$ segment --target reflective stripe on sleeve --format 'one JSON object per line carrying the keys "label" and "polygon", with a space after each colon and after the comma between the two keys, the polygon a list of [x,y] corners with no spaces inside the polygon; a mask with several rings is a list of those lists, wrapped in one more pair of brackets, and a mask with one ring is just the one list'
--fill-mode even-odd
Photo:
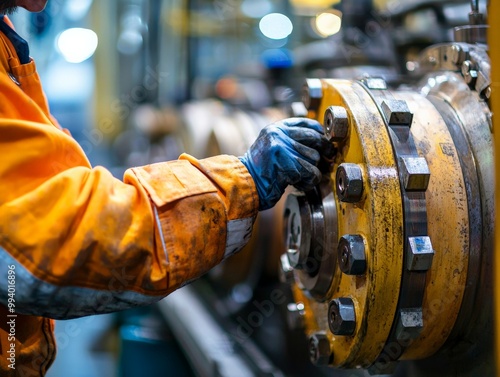
{"label": "reflective stripe on sleeve", "polygon": [[224,255],[224,259],[232,255],[242,249],[248,242],[251,237],[254,219],[253,217],[249,218],[234,220],[230,220],[227,224],[227,230],[226,247]]}
{"label": "reflective stripe on sleeve", "polygon": [[[136,292],[123,290],[124,286],[120,281],[120,275],[124,272],[117,269],[116,276],[110,279],[109,289],[101,290],[71,286],[58,286],[42,281],[33,275],[4,249],[0,246],[0,272],[3,276],[0,281],[5,282],[9,266],[14,266],[15,276],[14,293],[15,309],[17,313],[49,317],[55,319],[68,319],[90,315],[108,313],[126,309],[133,307],[151,304],[160,300],[163,296],[148,296]],[[7,306],[9,296],[7,286],[0,286],[0,303]]]}

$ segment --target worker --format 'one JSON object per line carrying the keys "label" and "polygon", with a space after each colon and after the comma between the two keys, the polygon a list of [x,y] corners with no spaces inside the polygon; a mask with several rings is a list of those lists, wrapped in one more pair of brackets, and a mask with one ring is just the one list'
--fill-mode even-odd
{"label": "worker", "polygon": [[131,168],[125,172],[123,182],[115,178],[103,167],[91,167],[81,148],[51,115],[27,44],[14,30],[7,16],[17,5],[32,11],[41,11],[48,0],[0,0],[0,283],[0,376],[43,376],[55,358],[54,319],[67,319],[111,312],[153,303],[206,272],[224,259],[241,249],[249,239],[257,211],[271,208],[280,198],[288,184],[304,190],[311,189],[322,178],[317,166],[322,156],[333,157],[333,148],[323,135],[321,124],[309,119],[291,118],[266,126],[244,156],[237,157],[224,155],[199,160],[183,153],[178,160]]}

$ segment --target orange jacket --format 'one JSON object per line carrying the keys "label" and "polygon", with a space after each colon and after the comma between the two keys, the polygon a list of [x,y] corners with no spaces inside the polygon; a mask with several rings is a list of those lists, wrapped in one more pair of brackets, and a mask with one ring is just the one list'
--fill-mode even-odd
{"label": "orange jacket", "polygon": [[[0,32],[0,283],[0,376],[43,376],[55,357],[54,324],[49,318],[65,319],[120,310],[155,302],[213,267],[225,257],[239,250],[248,240],[258,208],[258,198],[252,178],[242,163],[235,156],[222,156],[200,160],[184,154],[179,160],[129,169],[121,183],[102,167],[92,168],[79,145],[52,120],[33,61],[21,66],[11,41]],[[16,370],[8,368],[14,361]]]}

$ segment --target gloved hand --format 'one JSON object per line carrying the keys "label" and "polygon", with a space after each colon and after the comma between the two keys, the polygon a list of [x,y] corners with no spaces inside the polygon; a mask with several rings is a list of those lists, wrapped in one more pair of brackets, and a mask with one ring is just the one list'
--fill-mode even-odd
{"label": "gloved hand", "polygon": [[305,191],[312,189],[321,179],[321,172],[317,167],[322,155],[331,160],[335,152],[333,145],[324,136],[322,127],[317,121],[307,118],[290,118],[272,124],[262,129],[257,139],[249,149],[244,156],[238,158],[246,166],[254,181],[259,195],[259,210],[264,210],[273,207],[280,198],[288,185],[293,185],[300,190]]}

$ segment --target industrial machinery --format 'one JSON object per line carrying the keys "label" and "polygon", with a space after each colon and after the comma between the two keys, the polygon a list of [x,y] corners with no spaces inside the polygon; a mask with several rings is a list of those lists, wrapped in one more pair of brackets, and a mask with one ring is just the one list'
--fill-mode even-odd
{"label": "industrial machinery", "polygon": [[[376,1],[378,11],[386,5],[390,13],[376,13],[368,0],[361,12],[348,7],[362,2],[345,0],[340,34],[294,47],[295,67],[303,70],[291,82],[307,77],[301,103],[290,104],[293,115],[313,117],[324,125],[325,134],[338,149],[334,161],[326,161],[322,182],[311,192],[288,191],[276,207],[259,215],[252,240],[243,251],[224,262],[198,281],[167,297],[157,305],[196,376],[282,376],[361,377],[369,374],[414,377],[451,377],[494,376],[493,327],[493,231],[495,224],[491,65],[486,37],[488,28],[477,1],[473,1],[468,25],[455,28],[454,42],[439,43],[448,39],[447,30],[463,18],[465,1]],[[136,149],[128,157],[158,161],[178,154],[180,148],[200,158],[221,153],[242,155],[266,123],[286,116],[281,105],[272,111],[214,99],[195,100],[194,92],[179,90],[186,78],[195,82],[196,67],[213,71],[212,55],[222,29],[211,28],[213,35],[175,33],[198,20],[196,11],[187,17],[164,17],[166,34],[160,39],[158,71],[171,72],[164,65],[174,65],[184,43],[188,46],[187,63],[178,66],[179,74],[166,75],[151,92],[160,111],[129,105],[140,130],[165,132],[167,124],[175,123],[179,142],[172,147],[154,132],[146,149],[134,133],[125,134]],[[216,15],[233,21],[203,24],[242,27],[239,4],[258,4],[250,1],[222,1]],[[234,58],[242,58],[245,44],[222,42]],[[170,117],[168,102],[183,103],[178,116]],[[195,9],[211,9],[212,3],[201,1],[185,3]],[[210,39],[214,49],[196,50]],[[163,7],[174,10],[179,2],[165,2]],[[156,67],[156,51],[149,57]],[[316,16],[300,16],[308,22]],[[156,367],[160,374],[168,367]],[[283,282],[278,283],[278,268]]]}
{"label": "industrial machinery", "polygon": [[424,50],[416,63],[415,85],[391,89],[382,78],[364,77],[358,80],[307,79],[302,100],[308,111],[307,115],[323,123],[326,135],[337,148],[337,153],[321,183],[311,192],[293,192],[288,195],[285,206],[285,234],[286,252],[281,256],[282,279],[292,287],[294,302],[288,305],[308,337],[310,358],[314,365],[353,370],[351,375],[382,374],[409,376],[494,376],[492,293],[492,276],[494,213],[494,173],[493,162],[490,63],[486,41],[487,28],[476,1],[472,1],[469,25],[454,29],[454,42],[434,45]]}

